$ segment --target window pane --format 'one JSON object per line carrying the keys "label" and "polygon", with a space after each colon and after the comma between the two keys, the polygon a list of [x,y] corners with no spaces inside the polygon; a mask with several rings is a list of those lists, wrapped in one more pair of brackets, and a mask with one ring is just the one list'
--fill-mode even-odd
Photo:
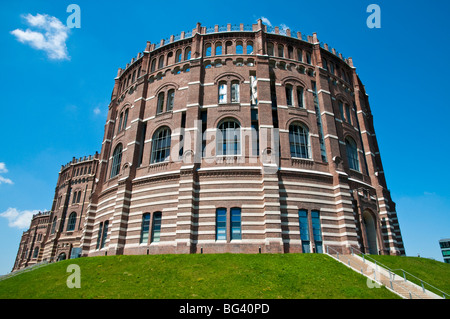
{"label": "window pane", "polygon": [[302,126],[293,124],[295,125],[290,125],[289,130],[289,136],[291,155],[293,157],[305,158],[309,158],[309,134],[307,130]]}
{"label": "window pane", "polygon": [[241,209],[239,208],[231,208],[231,239],[240,239],[242,238],[241,231]]}
{"label": "window pane", "polygon": [[226,240],[226,209],[224,208],[218,208],[216,211],[216,240]]}
{"label": "window pane", "polygon": [[141,237],[140,242],[143,243],[147,243],[148,239],[149,231],[150,219],[150,215],[149,213],[145,213],[143,216],[142,220]]}
{"label": "window pane", "polygon": [[161,212],[155,212],[153,215],[152,235],[152,242],[158,242],[160,241],[161,225],[162,216]]}
{"label": "window pane", "polygon": [[308,222],[307,211],[305,210],[299,210],[299,220],[300,236],[302,241],[309,241],[309,231]]}
{"label": "window pane", "polygon": [[156,163],[161,162],[165,160],[170,156],[171,136],[171,130],[167,127],[163,127],[158,129],[153,136],[152,141],[152,150],[151,163]]}

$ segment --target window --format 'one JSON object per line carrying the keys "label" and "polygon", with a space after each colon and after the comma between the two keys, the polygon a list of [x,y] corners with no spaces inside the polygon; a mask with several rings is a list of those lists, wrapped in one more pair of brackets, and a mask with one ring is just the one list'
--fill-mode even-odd
{"label": "window", "polygon": [[104,248],[106,241],[107,236],[108,228],[109,221],[105,221],[104,224],[103,228],[103,232],[101,240],[101,244],[100,248]]}
{"label": "window", "polygon": [[151,63],[151,72],[154,72],[156,69],[156,59],[153,59]]}
{"label": "window", "polygon": [[287,106],[293,106],[293,95],[292,97],[293,90],[292,85],[287,85],[285,86],[286,96]]}
{"label": "window", "polygon": [[191,59],[191,49],[192,48],[188,47],[185,49],[185,53],[184,60],[186,60],[186,61]]}
{"label": "window", "polygon": [[226,52],[224,53],[228,54],[232,54],[233,53],[232,50],[232,45],[233,45],[231,41],[227,41],[226,44]]}
{"label": "window", "polygon": [[158,64],[158,69],[160,69],[164,67],[164,56],[160,56]]}
{"label": "window", "polygon": [[54,234],[56,229],[57,218],[56,215],[53,219],[52,223],[51,234]]}
{"label": "window", "polygon": [[253,52],[253,42],[249,41],[250,42],[247,42],[246,50],[246,54],[252,54]]}
{"label": "window", "polygon": [[322,59],[323,68],[326,70],[328,70],[328,66],[327,61],[326,59]]}
{"label": "window", "polygon": [[219,42],[217,43],[216,44],[215,51],[215,55],[222,55],[222,44],[223,43]]}
{"label": "window", "polygon": [[217,138],[217,155],[240,155],[240,125],[235,120],[229,119],[231,120],[226,120],[221,123],[218,127]]}
{"label": "window", "polygon": [[340,114],[341,116],[341,120],[344,121],[345,121],[344,110],[343,103],[340,101],[338,102]]}
{"label": "window", "polygon": [[231,240],[242,239],[241,228],[241,209],[239,208],[231,208]]}
{"label": "window", "polygon": [[174,97],[175,91],[176,90],[172,89],[168,91],[167,106],[167,111],[171,111],[173,109],[174,101]]}
{"label": "window", "polygon": [[158,129],[154,134],[152,138],[152,146],[151,163],[156,163],[164,161],[170,156],[171,134],[171,130],[166,126],[165,126]]}
{"label": "window", "polygon": [[236,54],[243,54],[243,45],[241,41],[238,41],[236,44]]}
{"label": "window", "polygon": [[298,105],[300,108],[304,108],[304,104],[303,99],[304,91],[303,87],[297,87],[297,99]]}
{"label": "window", "polygon": [[232,81],[231,84],[231,101],[232,103],[236,103],[239,102],[239,81]]}
{"label": "window", "polygon": [[346,145],[347,157],[349,164],[349,168],[352,169],[359,171],[358,151],[356,143],[352,138],[348,137],[345,140]]}
{"label": "window", "polygon": [[99,229],[98,231],[97,238],[96,249],[99,249],[100,247],[101,240],[102,234],[103,223],[102,221],[99,225]]}
{"label": "window", "polygon": [[313,210],[312,212],[311,210],[312,227],[313,233],[313,237],[315,244],[316,253],[323,253],[322,241],[322,237],[320,221],[320,215],[319,211],[315,210]]}
{"label": "window", "polygon": [[162,213],[160,212],[157,212],[153,213],[152,234],[151,242],[159,242],[160,240],[161,227]]}
{"label": "window", "polygon": [[226,208],[218,208],[216,211],[216,240],[225,240],[227,239],[226,228]]}
{"label": "window", "polygon": [[311,54],[308,52],[306,52],[306,59],[308,64],[311,64]]}
{"label": "window", "polygon": [[308,213],[305,209],[300,209],[298,215],[299,213],[299,222],[300,234],[300,238],[302,242],[302,249],[303,253],[310,253],[309,231],[308,220]]}
{"label": "window", "polygon": [[120,117],[119,115],[119,119],[118,132],[125,130],[127,122],[128,114],[129,110],[128,107],[125,111],[121,112]]}
{"label": "window", "polygon": [[225,81],[221,81],[220,83],[219,81],[219,103],[227,103],[227,83]]}
{"label": "window", "polygon": [[80,203],[81,195],[82,192],[80,190],[77,195],[77,201],[75,202]]}
{"label": "window", "polygon": [[162,92],[158,94],[157,107],[157,114],[161,113],[163,112],[164,104],[164,92]]}
{"label": "window", "polygon": [[307,128],[302,125],[298,124],[291,124],[289,127],[289,133],[290,151],[292,157],[303,158],[310,158],[309,143],[309,133]]}
{"label": "window", "polygon": [[297,49],[297,55],[298,61],[302,62],[303,60],[303,56],[302,51],[301,49]]}
{"label": "window", "polygon": [[274,56],[274,48],[273,43],[268,43],[267,46],[267,52],[269,56]]}
{"label": "window", "polygon": [[288,57],[289,59],[293,59],[293,48],[292,46],[288,46]]}
{"label": "window", "polygon": [[148,241],[149,232],[150,222],[150,213],[147,213],[143,214],[142,222],[141,231],[140,243],[147,243]]}
{"label": "window", "polygon": [[181,62],[182,56],[182,52],[181,50],[177,50],[176,52],[175,59],[176,64],[177,62]]}
{"label": "window", "polygon": [[76,220],[77,214],[74,212],[73,211],[70,215],[68,220],[67,231],[73,231],[75,230]]}
{"label": "window", "polygon": [[350,124],[352,124],[351,119],[350,107],[347,103],[345,106],[346,118],[347,122]]}
{"label": "window", "polygon": [[278,57],[284,57],[284,46],[282,45],[278,45]]}
{"label": "window", "polygon": [[39,251],[39,247],[36,247],[34,250],[33,257],[31,258],[37,258],[38,256]]}
{"label": "window", "polygon": [[120,171],[121,160],[122,154],[122,144],[118,144],[114,150],[113,155],[112,162],[112,166],[110,178],[112,178],[118,175]]}
{"label": "window", "polygon": [[211,44],[209,43],[205,45],[205,55],[206,57],[210,57],[211,55]]}

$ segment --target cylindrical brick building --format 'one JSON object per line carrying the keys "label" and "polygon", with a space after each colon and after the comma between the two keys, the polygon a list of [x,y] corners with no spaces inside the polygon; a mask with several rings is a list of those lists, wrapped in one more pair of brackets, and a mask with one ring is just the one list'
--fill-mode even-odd
{"label": "cylindrical brick building", "polygon": [[148,42],[145,51],[132,60],[116,77],[102,143],[96,186],[89,201],[81,245],[85,256],[124,254],[193,253],[323,252],[326,246],[345,252],[352,246],[366,253],[405,254],[394,204],[387,189],[367,95],[350,58],[346,59],[318,41],[316,35],[305,37],[301,33],[267,27],[259,20],[257,24],[207,28],[198,24],[192,31],[168,38],[155,45]]}

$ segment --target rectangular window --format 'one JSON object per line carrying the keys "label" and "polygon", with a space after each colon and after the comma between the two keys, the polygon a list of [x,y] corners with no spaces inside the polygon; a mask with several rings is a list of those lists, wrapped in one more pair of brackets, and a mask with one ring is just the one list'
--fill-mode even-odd
{"label": "rectangular window", "polygon": [[302,87],[297,87],[297,95],[298,105],[300,108],[304,108],[303,95],[303,93],[304,91]]}
{"label": "rectangular window", "polygon": [[104,248],[106,241],[107,236],[108,228],[109,221],[105,221],[104,223],[102,239],[101,240],[101,248]]}
{"label": "rectangular window", "polygon": [[340,100],[338,103],[339,107],[339,111],[341,116],[341,120],[344,121],[345,121],[344,113],[344,109],[343,104]]}
{"label": "rectangular window", "polygon": [[299,222],[300,234],[300,238],[302,242],[302,249],[303,253],[310,253],[309,231],[308,218],[308,214],[306,210],[302,209],[300,210],[299,211]]}
{"label": "rectangular window", "polygon": [[148,241],[149,232],[150,222],[150,215],[149,213],[145,213],[143,216],[142,220],[141,233],[140,243],[147,243]]}
{"label": "rectangular window", "polygon": [[241,228],[241,209],[239,208],[231,208],[231,240],[238,239],[242,239]]}
{"label": "rectangular window", "polygon": [[218,208],[216,211],[216,240],[226,240],[227,236],[226,231],[226,209],[224,208]]}
{"label": "rectangular window", "polygon": [[99,249],[100,248],[100,244],[102,235],[103,222],[101,222],[99,226],[98,234],[97,236],[97,240],[96,249]]}
{"label": "rectangular window", "polygon": [[313,232],[313,238],[315,243],[316,253],[323,253],[322,241],[322,237],[320,219],[320,215],[319,211],[315,210],[311,211],[312,226]]}
{"label": "rectangular window", "polygon": [[236,103],[240,101],[239,95],[240,97],[239,90],[239,83],[235,82],[234,81],[231,85],[231,101],[232,103]]}
{"label": "rectangular window", "polygon": [[227,84],[225,83],[221,83],[219,86],[219,103],[227,103]]}
{"label": "rectangular window", "polygon": [[259,129],[258,114],[258,110],[256,109],[252,109],[251,112],[251,118],[252,138],[252,155],[254,156],[258,156],[259,154]]}
{"label": "rectangular window", "polygon": [[293,105],[292,100],[292,87],[289,85],[285,87],[286,95],[287,106],[291,106]]}
{"label": "rectangular window", "polygon": [[155,212],[153,215],[152,234],[152,242],[158,242],[160,241],[161,225],[162,216],[161,212]]}
{"label": "rectangular window", "polygon": [[347,103],[345,106],[345,109],[347,121],[348,123],[352,124],[351,118],[350,107]]}

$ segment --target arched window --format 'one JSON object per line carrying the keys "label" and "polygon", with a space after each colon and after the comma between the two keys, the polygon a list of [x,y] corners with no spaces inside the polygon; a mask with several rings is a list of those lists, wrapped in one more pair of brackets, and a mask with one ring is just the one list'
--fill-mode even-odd
{"label": "arched window", "polygon": [[110,178],[112,178],[118,175],[120,171],[121,162],[122,152],[122,144],[118,144],[114,150],[113,154],[112,163],[111,173]]}
{"label": "arched window", "polygon": [[302,125],[298,123],[294,123],[289,126],[289,133],[290,151],[292,157],[303,158],[310,158],[309,135],[308,129]]}
{"label": "arched window", "polygon": [[356,143],[351,137],[347,137],[345,140],[347,154],[347,158],[349,163],[349,168],[352,169],[359,171],[359,167],[358,152]]}
{"label": "arched window", "polygon": [[147,243],[148,241],[149,232],[150,222],[150,213],[145,213],[144,215],[143,213],[142,221],[141,232],[140,243]]}
{"label": "arched window", "polygon": [[153,213],[152,231],[152,235],[151,242],[159,242],[160,240],[161,229],[162,213],[160,212],[157,212]]}
{"label": "arched window", "polygon": [[236,103],[240,101],[239,82],[240,81],[235,80],[231,82],[231,101],[232,103]]}
{"label": "arched window", "polygon": [[297,49],[297,57],[298,61],[302,62],[303,60],[303,54],[301,49]]}
{"label": "arched window", "polygon": [[52,223],[51,234],[54,234],[56,229],[57,218],[56,215],[53,219]]}
{"label": "arched window", "polygon": [[167,111],[171,111],[173,109],[174,103],[174,97],[175,91],[176,90],[172,89],[168,91],[167,103],[167,107],[166,109]]}
{"label": "arched window", "polygon": [[253,52],[253,43],[252,41],[248,41],[247,43],[246,50],[246,54],[252,54]]}
{"label": "arched window", "polygon": [[208,42],[205,46],[205,55],[206,57],[210,57],[211,55],[211,44],[209,43]]}
{"label": "arched window", "polygon": [[151,63],[151,69],[150,67],[152,73],[153,72],[156,70],[156,59],[153,59]]}
{"label": "arched window", "polygon": [[176,62],[181,62],[182,56],[182,52],[180,49],[176,51],[175,62],[178,63]]}
{"label": "arched window", "polygon": [[241,41],[238,41],[236,44],[236,54],[243,54],[243,45]]}
{"label": "arched window", "polygon": [[297,99],[298,105],[300,108],[304,108],[304,101],[303,103],[304,95],[304,91],[303,87],[299,86],[297,88]]}
{"label": "arched window", "polygon": [[165,160],[170,156],[171,136],[171,130],[166,126],[165,126],[158,129],[154,134],[152,138],[152,145],[151,164],[161,162]]}
{"label": "arched window", "polygon": [[161,113],[163,112],[164,104],[164,92],[160,92],[158,95],[157,106],[157,114]]}
{"label": "arched window", "polygon": [[282,45],[278,45],[278,57],[284,57],[284,46]]}
{"label": "arched window", "polygon": [[162,56],[164,55],[160,56],[158,64],[158,69],[159,69],[163,68],[164,64],[164,56]]}
{"label": "arched window", "polygon": [[288,46],[288,57],[289,59],[293,59],[293,48],[292,46]]}
{"label": "arched window", "polygon": [[69,216],[67,228],[67,231],[73,231],[75,230],[76,220],[77,214],[74,212],[72,212]]}
{"label": "arched window", "polygon": [[267,46],[267,54],[270,56],[274,56],[274,47],[273,43],[268,43]]}
{"label": "arched window", "polygon": [[218,127],[217,136],[217,155],[238,155],[241,153],[240,146],[240,126],[238,122],[233,119],[228,119],[221,122]]}
{"label": "arched window", "polygon": [[215,51],[215,55],[222,55],[222,44],[221,42],[217,42],[216,44]]}
{"label": "arched window", "polygon": [[227,83],[226,81],[223,81],[219,82],[219,103],[227,103]]}
{"label": "arched window", "polygon": [[234,53],[232,51],[232,43],[231,41],[227,41],[226,44],[226,50],[225,54],[230,54]]}
{"label": "arched window", "polygon": [[287,106],[293,106],[293,89],[292,85],[288,84],[285,87],[286,96]]}
{"label": "arched window", "polygon": [[188,46],[185,50],[184,60],[186,60],[186,61],[191,59],[191,48],[189,47]]}

